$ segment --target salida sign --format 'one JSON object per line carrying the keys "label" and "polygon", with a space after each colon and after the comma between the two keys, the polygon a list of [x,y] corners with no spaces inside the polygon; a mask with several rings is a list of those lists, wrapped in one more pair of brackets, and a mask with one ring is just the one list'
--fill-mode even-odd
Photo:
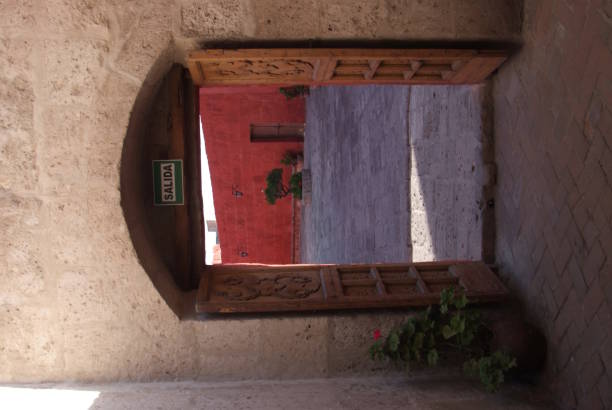
{"label": "salida sign", "polygon": [[182,160],[153,160],[154,192],[154,205],[181,205],[184,203],[183,194],[183,164]]}

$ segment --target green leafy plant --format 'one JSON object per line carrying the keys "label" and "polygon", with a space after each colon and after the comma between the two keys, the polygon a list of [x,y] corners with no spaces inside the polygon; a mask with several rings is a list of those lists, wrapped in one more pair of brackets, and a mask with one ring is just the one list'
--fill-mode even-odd
{"label": "green leafy plant", "polygon": [[277,199],[282,198],[288,194],[287,188],[283,185],[282,180],[282,175],[283,171],[282,168],[275,168],[270,171],[266,178],[266,183],[267,185],[264,192],[267,202],[271,204],[275,203]]}
{"label": "green leafy plant", "polygon": [[516,366],[516,359],[505,352],[501,351],[497,351],[490,355],[484,356],[477,359],[473,358],[465,362],[463,366],[466,374],[473,377],[478,377],[488,392],[495,392],[504,381],[505,375],[508,371]]}
{"label": "green leafy plant", "polygon": [[298,199],[302,199],[302,174],[301,172],[297,172],[292,174],[289,180],[289,187],[288,191],[296,198]]}
{"label": "green leafy plant", "polygon": [[408,369],[415,363],[425,363],[429,366],[436,366],[442,358],[447,358],[458,354],[468,358],[464,363],[464,369],[467,375],[478,377],[488,391],[496,391],[504,380],[504,375],[512,368],[516,366],[516,360],[505,352],[490,352],[488,346],[490,333],[477,312],[466,309],[469,301],[465,294],[449,286],[440,293],[440,304],[436,307],[429,306],[426,311],[408,319],[405,323],[394,329],[383,339],[379,330],[374,331],[374,342],[369,350],[372,360],[388,360],[401,364]]}
{"label": "green leafy plant", "polygon": [[290,100],[294,98],[303,96],[309,94],[309,89],[307,86],[301,85],[295,85],[297,86],[285,87],[281,87],[279,88],[279,92],[284,95],[287,99],[288,100]]}
{"label": "green leafy plant", "polygon": [[288,186],[284,185],[282,180],[283,172],[283,168],[275,168],[269,172],[266,178],[266,187],[264,191],[266,200],[269,204],[275,204],[276,200],[282,198],[291,194],[298,199],[302,199],[302,177],[301,172],[299,172],[292,174],[288,182]]}
{"label": "green leafy plant", "polygon": [[297,165],[298,161],[298,158],[299,154],[291,151],[287,151],[283,156],[281,159],[281,164],[289,166],[293,166]]}
{"label": "green leafy plant", "polygon": [[[275,204],[276,200],[292,194],[297,200],[302,198],[302,172],[294,172],[290,177],[287,186],[283,182],[283,168],[275,168],[270,171],[266,178],[266,187],[264,191],[266,200],[269,204]],[[301,154],[293,151],[287,151],[280,160],[281,164],[294,167],[298,164],[298,160]]]}

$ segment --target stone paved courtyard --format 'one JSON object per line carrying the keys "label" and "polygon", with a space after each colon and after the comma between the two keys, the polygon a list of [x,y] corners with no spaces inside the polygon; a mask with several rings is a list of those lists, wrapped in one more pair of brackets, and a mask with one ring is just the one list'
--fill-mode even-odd
{"label": "stone paved courtyard", "polygon": [[549,344],[548,381],[561,408],[612,409],[612,1],[525,1],[522,49],[502,67],[494,78],[495,137],[498,172],[497,203],[497,260],[503,274],[524,302],[529,314],[547,334]]}
{"label": "stone paved courtyard", "polygon": [[304,209],[302,244],[302,262],[343,262],[347,263],[405,261],[411,260],[409,196],[409,154],[406,110],[409,96],[409,87],[367,87],[322,87],[313,90],[307,100],[307,111],[304,160],[312,175],[312,201]]}
{"label": "stone paved courtyard", "polygon": [[248,409],[255,410],[285,410],[289,409],[310,410],[352,410],[356,409],[437,410],[449,409],[466,410],[538,410],[548,409],[547,402],[520,385],[507,385],[499,393],[492,395],[482,390],[475,384],[459,378],[421,376],[408,379],[375,377],[363,378],[332,378],[286,381],[263,381],[208,383],[188,381],[184,382],[92,384],[83,385],[57,384],[14,386],[0,386],[0,400],[3,410],[37,409],[42,408],[54,410],[86,409],[93,410],[142,410],[146,409],[169,410],[201,409],[222,410]]}
{"label": "stone paved courtyard", "polygon": [[482,191],[484,170],[482,143],[488,136],[483,130],[481,109],[485,88],[481,86],[444,87],[355,86],[351,87],[323,87],[312,90],[307,100],[307,119],[305,145],[305,167],[312,171],[312,195],[304,209],[302,229],[302,262],[325,263],[355,263],[417,261],[455,259],[482,260]]}

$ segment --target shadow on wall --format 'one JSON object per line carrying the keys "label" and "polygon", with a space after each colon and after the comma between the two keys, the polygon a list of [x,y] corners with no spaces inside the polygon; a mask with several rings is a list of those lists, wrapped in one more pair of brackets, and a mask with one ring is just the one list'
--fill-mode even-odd
{"label": "shadow on wall", "polygon": [[460,259],[493,261],[491,242],[495,237],[491,234],[493,209],[488,208],[490,192],[489,170],[493,157],[493,144],[491,130],[489,91],[486,85],[471,86],[412,86],[411,91],[409,113],[411,169],[411,200],[413,257],[414,261]]}
{"label": "shadow on wall", "polygon": [[173,218],[160,218],[160,212],[167,216],[171,210],[162,210],[154,209],[152,198],[152,170],[151,159],[164,159],[164,155],[168,155],[167,126],[166,121],[169,109],[168,94],[165,86],[172,67],[171,52],[167,51],[156,63],[150,71],[137,97],[132,113],[122,152],[120,176],[121,192],[121,203],[131,239],[141,264],[159,293],[175,314],[180,318],[192,313],[195,305],[195,292],[188,293],[178,287],[173,275],[173,262],[175,249],[169,241],[174,237],[162,234],[165,232],[174,232]]}

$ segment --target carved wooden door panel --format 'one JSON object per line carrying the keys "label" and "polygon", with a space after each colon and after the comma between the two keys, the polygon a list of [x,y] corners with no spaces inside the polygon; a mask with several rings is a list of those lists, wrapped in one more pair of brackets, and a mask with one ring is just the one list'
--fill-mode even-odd
{"label": "carved wooden door panel", "polygon": [[193,51],[186,60],[195,83],[200,86],[241,85],[268,84],[281,85],[353,84],[469,84],[482,82],[508,58],[508,52],[501,50],[454,49],[320,49],[246,49],[230,50],[214,49]]}
{"label": "carved wooden door panel", "polygon": [[206,268],[199,289],[196,308],[198,312],[222,313],[300,311],[421,306],[438,303],[441,289],[451,286],[464,290],[467,296],[478,302],[498,301],[507,297],[507,290],[492,271],[482,262],[432,262],[430,263],[355,265],[294,265],[276,266],[254,265],[214,265]]}

